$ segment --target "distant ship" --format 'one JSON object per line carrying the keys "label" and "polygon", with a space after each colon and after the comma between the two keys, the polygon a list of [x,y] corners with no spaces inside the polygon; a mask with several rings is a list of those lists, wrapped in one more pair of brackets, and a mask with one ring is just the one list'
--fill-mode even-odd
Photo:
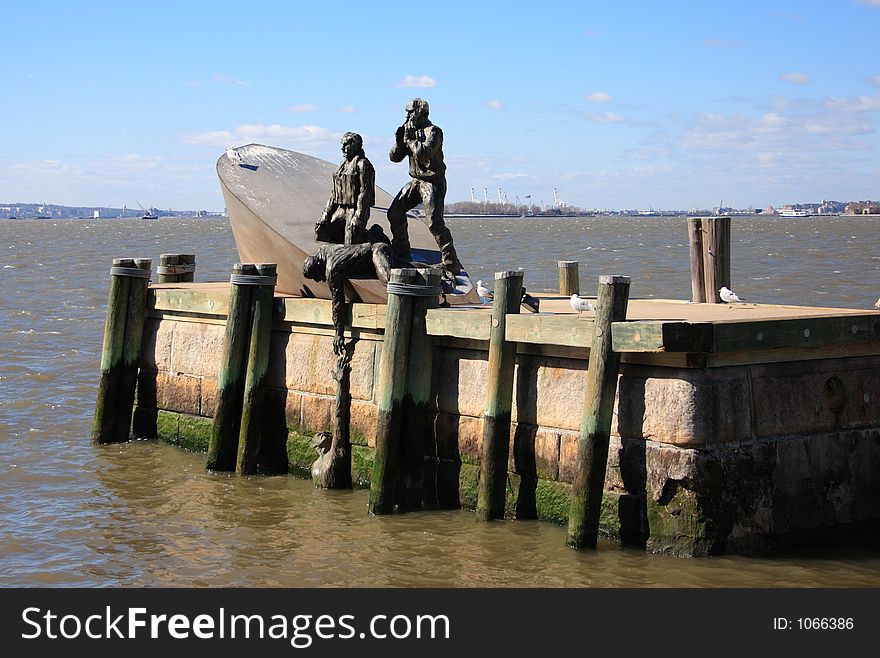
{"label": "distant ship", "polygon": [[778,209],[777,214],[781,217],[806,217],[810,216],[810,212],[806,210],[796,209],[788,207]]}

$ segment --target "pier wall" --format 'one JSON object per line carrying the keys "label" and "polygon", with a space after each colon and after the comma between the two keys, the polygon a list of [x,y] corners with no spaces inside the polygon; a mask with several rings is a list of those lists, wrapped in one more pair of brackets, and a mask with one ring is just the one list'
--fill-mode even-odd
{"label": "pier wall", "polygon": [[[880,519],[880,355],[686,368],[687,359],[625,354],[618,382],[601,525],[602,534],[655,551],[686,555],[755,551],[807,537]],[[564,523],[568,512],[568,491],[574,472],[588,353],[586,348],[518,345],[508,485],[508,514]],[[167,303],[157,310],[154,295],[145,326],[141,370],[133,428],[137,436],[156,437],[192,450],[206,450],[216,398],[216,381],[225,323],[223,304]],[[271,341],[269,391],[264,412],[264,439],[277,454],[286,452],[291,472],[307,476],[316,454],[310,446],[310,433],[331,427],[335,390],[331,327],[325,310],[290,309],[295,300],[279,301]],[[437,337],[433,363],[434,445],[426,456],[426,488],[453,487],[464,507],[475,505],[487,374],[487,345],[485,340]],[[354,480],[368,483],[376,425],[376,376],[382,345],[381,323],[360,319],[351,375]]]}

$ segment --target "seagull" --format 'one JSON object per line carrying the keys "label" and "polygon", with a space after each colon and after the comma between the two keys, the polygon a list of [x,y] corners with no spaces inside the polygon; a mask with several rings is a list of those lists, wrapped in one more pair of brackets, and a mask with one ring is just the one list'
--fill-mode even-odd
{"label": "seagull", "polygon": [[583,311],[588,311],[592,312],[596,310],[593,305],[587,300],[578,296],[578,294],[572,294],[570,300],[570,304],[573,310],[577,311],[579,317]]}
{"label": "seagull", "polygon": [[477,291],[481,301],[481,303],[486,304],[493,296],[493,292],[484,286],[482,280],[477,280]]}
{"label": "seagull", "polygon": [[722,300],[727,303],[745,301],[744,298],[740,298],[736,293],[726,287],[720,287],[719,294]]}
{"label": "seagull", "polygon": [[241,156],[235,148],[230,147],[226,149],[226,155],[233,163],[240,164],[244,161]]}
{"label": "seagull", "polygon": [[880,309],[880,299],[879,297],[876,303],[875,301],[874,307]]}

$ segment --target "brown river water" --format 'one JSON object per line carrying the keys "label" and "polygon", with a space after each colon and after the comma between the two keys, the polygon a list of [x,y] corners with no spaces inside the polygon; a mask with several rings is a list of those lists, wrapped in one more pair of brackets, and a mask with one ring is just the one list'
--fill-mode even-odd
{"label": "brown river water", "polygon": [[[478,524],[469,510],[368,517],[366,491],[332,492],[314,490],[310,482],[289,477],[240,477],[204,473],[204,457],[151,441],[96,447],[89,440],[96,388],[111,258],[126,256],[157,258],[161,252],[197,253],[197,281],[226,279],[237,257],[227,221],[167,218],[158,220],[0,221],[0,568],[0,586],[474,586],[667,587],[880,586],[880,535],[871,532],[766,556],[676,559],[602,542],[596,552],[575,552],[564,547],[565,529],[534,520]],[[551,290],[556,284],[556,260],[579,260],[583,291],[589,293],[602,273],[632,276],[632,297],[688,298],[690,291],[685,218],[635,218],[459,219],[449,221],[462,259],[474,279],[492,280],[493,271],[523,267],[528,290]],[[734,290],[751,301],[870,309],[880,294],[880,220],[867,218],[748,218],[732,220],[732,277]]]}

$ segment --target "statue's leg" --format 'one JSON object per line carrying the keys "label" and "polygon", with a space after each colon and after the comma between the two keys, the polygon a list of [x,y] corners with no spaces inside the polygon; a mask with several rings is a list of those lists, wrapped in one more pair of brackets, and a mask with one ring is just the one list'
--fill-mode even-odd
{"label": "statue's leg", "polygon": [[318,241],[338,244],[342,244],[345,238],[346,216],[346,208],[337,207],[334,211],[329,221],[317,224],[315,228],[316,238]]}
{"label": "statue's leg", "polygon": [[446,225],[443,217],[446,188],[446,183],[442,182],[434,184],[421,181],[423,206],[428,222],[428,227],[435,239],[441,252],[441,259],[444,266],[451,274],[458,275],[462,269],[454,245],[451,233]]}
{"label": "statue's leg", "polygon": [[345,224],[345,240],[344,244],[348,245],[364,243],[369,241],[366,228],[367,220],[365,216],[363,219],[357,217],[356,208],[347,208]]}
{"label": "statue's leg", "polygon": [[393,200],[387,212],[387,216],[392,234],[392,245],[394,256],[404,260],[410,260],[410,246],[406,213],[422,201],[417,184],[418,181],[412,180],[400,190]]}
{"label": "statue's leg", "polygon": [[372,249],[372,259],[376,275],[380,282],[387,285],[392,267],[392,250],[387,244],[381,243],[374,243]]}

